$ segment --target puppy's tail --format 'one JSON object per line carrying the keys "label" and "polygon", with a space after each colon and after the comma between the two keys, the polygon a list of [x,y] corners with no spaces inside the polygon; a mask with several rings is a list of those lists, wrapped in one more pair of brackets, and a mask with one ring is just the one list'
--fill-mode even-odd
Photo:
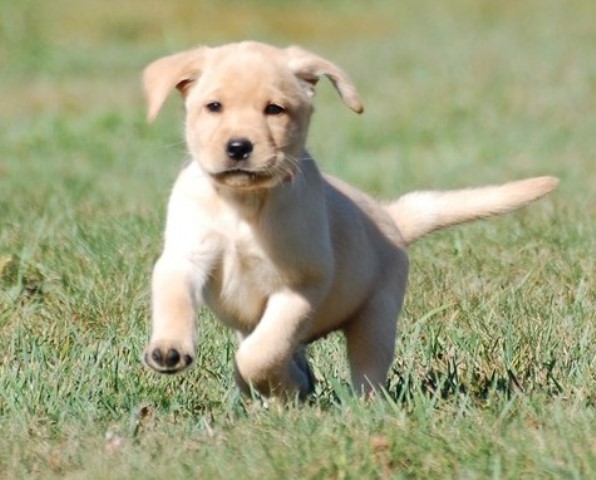
{"label": "puppy's tail", "polygon": [[506,183],[499,186],[489,186],[449,191],[419,191],[408,193],[386,206],[391,216],[396,223],[407,245],[434,231],[462,223],[509,212],[536,200],[554,190],[560,181],[556,177],[544,176]]}

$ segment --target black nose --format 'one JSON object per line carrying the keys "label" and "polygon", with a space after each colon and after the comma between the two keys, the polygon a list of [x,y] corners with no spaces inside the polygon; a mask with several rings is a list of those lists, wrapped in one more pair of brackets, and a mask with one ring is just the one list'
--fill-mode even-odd
{"label": "black nose", "polygon": [[226,152],[229,158],[233,159],[238,161],[245,160],[249,157],[253,150],[253,145],[251,141],[245,138],[234,138],[229,140],[226,146]]}

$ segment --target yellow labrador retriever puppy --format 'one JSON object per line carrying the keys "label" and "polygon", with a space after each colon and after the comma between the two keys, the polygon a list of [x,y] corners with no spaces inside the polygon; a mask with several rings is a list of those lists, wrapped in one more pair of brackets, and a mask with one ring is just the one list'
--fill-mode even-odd
{"label": "yellow labrador retriever puppy", "polygon": [[161,373],[180,372],[192,363],[195,353],[197,308],[206,304],[222,322],[239,332],[240,342],[235,358],[236,378],[244,392],[251,386],[266,395],[303,397],[313,390],[313,380],[304,351],[306,344],[339,328],[345,334],[353,386],[359,392],[368,392],[383,385],[393,357],[397,320],[403,301],[408,272],[406,246],[429,232],[452,225],[513,210],[551,192],[558,183],[554,177],[540,177],[495,186],[455,191],[410,193],[389,204],[382,204],[335,178],[321,174],[305,147],[315,85],[322,76],[327,76],[351,110],[360,113],[364,108],[353,84],[345,72],[327,60],[297,47],[282,49],[251,41],[211,48],[203,47],[161,58],[145,68],[144,78],[149,120],[154,120],[170,91],[177,87],[186,101],[186,139],[192,159],[177,179],[169,201],[164,250],[155,266],[152,283],[152,335],[143,357],[146,364]]}

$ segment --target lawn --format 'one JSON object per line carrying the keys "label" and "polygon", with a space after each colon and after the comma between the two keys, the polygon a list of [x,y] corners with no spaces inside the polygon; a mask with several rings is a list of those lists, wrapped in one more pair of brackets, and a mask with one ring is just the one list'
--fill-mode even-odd
{"label": "lawn", "polygon": [[[596,64],[596,3],[590,0],[425,1],[198,1],[0,0],[0,443],[0,478],[143,478],[302,478],[325,479],[404,478],[596,478],[595,362]],[[241,397],[233,383],[234,334],[221,327],[207,310],[201,313],[199,351],[194,369],[168,378],[144,369],[139,356],[148,337],[149,275],[160,250],[167,195],[184,157],[181,102],[173,95],[156,123],[147,126],[139,76],[143,66],[154,58],[202,43],[215,44],[246,38],[307,47],[345,67],[359,87],[366,109],[359,117],[343,106],[330,85],[320,82],[309,145],[322,168],[384,199],[413,189],[462,187],[546,174],[560,176],[561,186],[550,197],[514,214],[436,234],[410,247],[412,270],[394,363],[385,392],[366,403],[350,395],[342,337],[334,334],[309,349],[319,386],[307,403],[286,405]]]}

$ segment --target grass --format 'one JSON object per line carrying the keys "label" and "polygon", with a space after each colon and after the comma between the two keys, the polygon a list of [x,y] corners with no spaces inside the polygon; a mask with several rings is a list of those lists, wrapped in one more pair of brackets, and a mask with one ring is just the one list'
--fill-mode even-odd
{"label": "grass", "polygon": [[[99,1],[0,2],[0,375],[0,478],[593,478],[596,470],[594,348],[594,186],[596,182],[596,56],[595,5],[589,1],[500,2],[460,0],[449,2],[300,2],[130,1],[117,6]],[[149,274],[159,252],[166,197],[184,156],[179,102],[172,99],[155,125],[146,126],[138,79],[142,65],[161,55],[201,43],[219,43],[247,37],[283,44],[300,43],[338,62],[348,70],[360,88],[367,109],[359,118],[341,105],[332,89],[321,81],[310,144],[322,167],[384,199],[415,188],[461,187],[544,173],[559,175],[563,183],[553,196],[515,214],[434,235],[411,248],[412,274],[386,397],[363,403],[349,395],[342,339],[334,334],[310,350],[319,386],[308,404],[283,406],[240,398],[231,378],[234,338],[205,311],[201,315],[201,339],[196,368],[181,376],[161,377],[142,368],[139,358],[147,336]]]}

